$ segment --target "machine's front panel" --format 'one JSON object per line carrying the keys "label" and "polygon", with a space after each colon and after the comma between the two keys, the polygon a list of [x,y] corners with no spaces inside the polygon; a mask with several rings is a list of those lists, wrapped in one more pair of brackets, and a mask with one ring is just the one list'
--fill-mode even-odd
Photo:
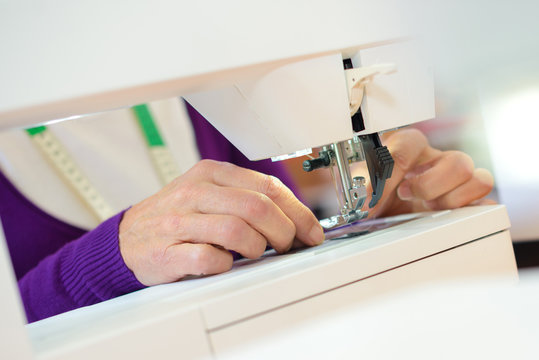
{"label": "machine's front panel", "polygon": [[[28,327],[36,348],[44,357],[58,359],[84,351],[85,355],[100,354],[103,345],[130,339],[135,333],[141,340],[148,333],[155,344],[168,349],[171,337],[158,337],[162,328],[178,336],[189,332],[198,340],[193,342],[193,354],[204,354],[197,351],[211,345],[235,344],[227,336],[255,324],[259,321],[285,321],[280,316],[304,304],[311,311],[343,306],[362,298],[383,294],[397,286],[401,275],[410,280],[400,287],[426,280],[446,279],[452,276],[517,273],[509,241],[507,216],[503,206],[484,206],[427,214],[414,219],[404,217],[396,218],[398,225],[349,239],[328,241],[322,246],[279,256],[268,256],[259,261],[245,261],[229,272],[216,276],[190,280],[150,288],[89,307],[83,308],[35,323]],[[144,354],[147,348],[143,341],[138,341],[129,352]],[[387,279],[380,285],[368,285],[377,279]],[[404,275],[399,272],[411,265]],[[312,308],[310,304],[319,304]]]}

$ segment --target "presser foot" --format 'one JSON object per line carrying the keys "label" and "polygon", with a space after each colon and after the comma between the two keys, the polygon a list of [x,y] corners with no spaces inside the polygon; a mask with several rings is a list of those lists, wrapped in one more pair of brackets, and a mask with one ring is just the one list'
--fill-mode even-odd
{"label": "presser foot", "polygon": [[351,211],[350,213],[342,215],[335,215],[325,219],[319,221],[321,225],[325,230],[329,230],[337,228],[346,225],[351,224],[362,219],[366,218],[368,215],[368,211]]}

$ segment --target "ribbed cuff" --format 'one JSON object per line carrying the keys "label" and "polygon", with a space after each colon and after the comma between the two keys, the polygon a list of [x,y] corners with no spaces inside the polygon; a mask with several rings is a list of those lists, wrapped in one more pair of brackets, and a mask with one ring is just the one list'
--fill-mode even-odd
{"label": "ribbed cuff", "polygon": [[139,282],[131,271],[126,266],[119,249],[119,224],[125,212],[121,212],[102,223],[96,228],[64,247],[60,259],[60,278],[71,298],[80,306],[86,306],[144,288],[145,286]]}

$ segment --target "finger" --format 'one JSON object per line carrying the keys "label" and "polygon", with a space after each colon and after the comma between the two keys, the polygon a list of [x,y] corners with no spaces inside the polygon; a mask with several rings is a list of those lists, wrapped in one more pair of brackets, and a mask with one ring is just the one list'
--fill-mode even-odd
{"label": "finger", "polygon": [[202,162],[199,171],[207,177],[211,176],[212,182],[221,186],[237,188],[243,188],[263,194],[273,201],[294,224],[296,228],[296,236],[299,240],[308,245],[316,245],[324,242],[324,235],[323,230],[313,213],[303,204],[296,198],[292,191],[285,186],[280,180],[275,177],[257,172],[252,170],[239,167],[229,163],[211,162]]}
{"label": "finger", "polygon": [[399,183],[411,169],[419,165],[440,157],[441,152],[430,147],[427,139],[423,133],[416,129],[408,128],[396,132],[388,138],[387,146],[395,162],[393,173],[391,178],[393,182]]}
{"label": "finger", "polygon": [[197,211],[206,214],[217,214],[232,215],[242,219],[262,235],[275,250],[279,252],[286,252],[290,247],[296,233],[296,228],[294,224],[270,198],[263,194],[246,189],[218,186],[214,184],[204,183],[199,185],[202,190],[198,192],[197,200],[194,204]]}
{"label": "finger", "polygon": [[228,271],[232,267],[233,261],[233,256],[227,251],[208,244],[196,244],[184,243],[171,246],[166,250],[166,262],[163,269],[169,279],[169,282],[175,281],[189,275],[209,275],[216,274]]}
{"label": "finger", "polygon": [[405,200],[419,199],[428,201],[435,199],[465,183],[471,179],[473,175],[474,167],[473,160],[467,155],[461,152],[453,151],[443,153],[441,157],[431,164],[426,166],[426,170],[422,169],[420,173],[412,171],[398,187],[397,192],[400,199]]}
{"label": "finger", "polygon": [[229,215],[191,213],[179,216],[179,220],[175,224],[175,229],[171,229],[178,241],[203,244],[208,243],[221,246],[226,249],[235,251],[247,258],[255,259],[261,256],[265,251],[267,242],[265,238],[242,219],[240,217]]}
{"label": "finger", "polygon": [[433,210],[452,209],[471,204],[489,194],[493,188],[494,180],[490,172],[485,169],[475,169],[472,178],[460,186],[438,198],[430,201],[425,202],[425,206]]}

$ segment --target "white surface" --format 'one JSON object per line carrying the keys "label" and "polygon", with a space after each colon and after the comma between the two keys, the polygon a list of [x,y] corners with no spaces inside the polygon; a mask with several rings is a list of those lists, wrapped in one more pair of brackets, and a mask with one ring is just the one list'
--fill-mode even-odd
{"label": "white surface", "polygon": [[[146,142],[130,109],[122,109],[81,118],[76,121],[61,122],[49,126],[49,130],[61,141],[89,179],[112,207],[114,212],[118,212],[153,194],[163,187],[152,162]],[[100,223],[61,178],[38,150],[24,131],[17,129],[0,132],[0,169],[24,195],[46,212],[64,221],[86,229],[92,229]],[[185,172],[199,160],[199,156],[191,124],[182,101],[176,98],[151,103],[149,107],[165,141],[181,171]]]}
{"label": "white surface", "polygon": [[539,301],[539,274],[535,273],[525,277],[520,285],[498,279],[471,278],[463,282],[454,282],[423,286],[398,292],[358,306],[352,306],[319,316],[315,315],[303,322],[295,324],[221,356],[217,359],[299,359],[518,359],[537,359],[537,339],[539,335],[539,314],[536,309]]}
{"label": "white surface", "polygon": [[[505,230],[509,225],[504,206],[487,206],[466,208],[434,214],[359,238],[341,241],[329,241],[319,247],[281,256],[265,258],[261,261],[248,261],[225,274],[150,288],[99,304],[70,312],[32,324],[28,327],[36,352],[45,358],[68,358],[83,350],[86,356],[97,353],[101,354],[107,348],[112,354],[122,350],[106,339],[124,339],[135,329],[142,339],[148,319],[156,326],[148,329],[157,347],[167,347],[168,336],[159,341],[159,323],[163,323],[163,330],[173,324],[177,338],[187,333],[196,338],[207,336],[206,332],[233,327],[236,322],[240,323],[251,317],[256,318],[279,309],[355,282],[361,287],[362,280],[386,271],[415,261],[453,248],[471,252],[433,259],[428,267],[412,273],[415,277],[406,275],[395,278],[384,286],[388,288],[403,286],[401,282],[412,283],[418,278],[436,279],[440,276],[494,273],[507,272],[516,275],[516,267],[507,231],[500,234],[501,242],[486,242],[484,236]],[[458,246],[479,238],[480,247]],[[187,316],[180,324],[173,316]],[[481,261],[470,261],[481,256]],[[333,308],[331,301],[325,305]],[[137,346],[146,346],[137,342]]]}
{"label": "white surface", "polygon": [[[511,240],[507,231],[417,261],[406,265],[304,300],[246,320],[240,323],[210,332],[211,343],[218,359],[231,357],[250,359],[301,358],[341,358],[340,353],[352,355],[352,348],[359,355],[363,356],[363,346],[369,347],[370,337],[356,338],[359,334],[370,333],[374,328],[357,318],[353,321],[354,333],[344,336],[346,343],[340,335],[346,330],[335,328],[333,321],[339,323],[343,312],[350,313],[353,317],[359,308],[371,306],[390,297],[397,300],[406,289],[422,286],[435,287],[447,280],[457,280],[466,281],[473,277],[491,279],[497,276],[506,277],[516,283],[515,263],[512,253]],[[323,329],[311,329],[311,326],[320,326],[320,319],[330,325]],[[391,313],[391,317],[399,321],[399,314]],[[319,338],[321,331],[326,335],[325,341]],[[382,330],[379,336],[384,337],[388,335]],[[486,252],[492,255],[487,257],[483,256]],[[329,327],[334,334],[325,330]],[[408,325],[415,330],[415,324]],[[357,339],[352,342],[349,336]],[[271,348],[266,347],[268,343],[272,344]],[[440,323],[436,328],[443,327]],[[390,328],[392,323],[386,323]],[[304,342],[309,337],[308,344]],[[261,352],[262,347],[267,350]]]}
{"label": "white surface", "polygon": [[0,42],[3,46],[0,61],[0,126],[4,128],[99,111],[175,96],[244,79],[295,59],[330,53],[405,36],[407,31],[401,24],[400,2],[395,0],[369,1],[365,0],[315,1],[304,0],[255,2],[247,0],[220,1],[136,0],[93,0],[45,2],[38,3],[10,0],[0,2]]}
{"label": "white surface", "polygon": [[378,64],[389,63],[395,64],[397,69],[394,73],[377,76],[365,87],[364,97],[361,109],[366,129],[362,133],[372,133],[392,129],[412,123],[435,118],[433,69],[425,52],[417,42],[408,41],[374,47],[360,50],[358,54],[352,58],[354,66],[370,66]]}
{"label": "white surface", "polygon": [[[255,160],[292,153],[298,150],[322,146],[351,138],[353,134],[350,116],[348,87],[346,83],[341,54],[337,53],[281,66],[253,80],[238,82],[231,86],[184,96],[192,105],[251,160]],[[353,59],[354,67],[378,65],[386,63],[395,64],[397,69],[394,73],[376,76],[366,85],[362,105],[365,124],[365,134],[396,128],[415,122],[434,118],[434,90],[432,69],[419,51],[418,44],[407,41],[361,50]]]}
{"label": "white surface", "polygon": [[18,289],[16,280],[11,263],[2,227],[0,221],[0,283],[2,291],[0,298],[0,357],[3,359],[17,359],[24,360],[33,358],[28,335],[27,330],[23,325],[26,321]]}
{"label": "white surface", "polygon": [[255,160],[292,153],[298,150],[324,145],[352,137],[352,129],[348,104],[348,97],[341,54],[335,54],[286,65],[278,68],[253,81],[238,82],[232,86],[185,96],[186,100],[192,105],[243,153],[251,160]]}
{"label": "white surface", "polygon": [[416,260],[498,231],[509,228],[509,224],[504,207],[491,207],[479,212],[473,208],[467,208],[445,213],[438,213],[431,217],[422,218],[396,227],[388,229],[357,241],[344,242],[341,247],[335,245],[329,249],[313,249],[313,256],[288,264],[288,267],[281,267],[252,279],[247,278],[237,284],[238,290],[216,300],[201,304],[208,328],[213,329],[243,318],[260,313],[327,290]]}
{"label": "white surface", "polygon": [[[54,339],[56,343],[61,345],[46,352],[36,351],[37,357],[41,359],[68,360],[74,359],[89,360],[114,358],[127,359],[160,359],[169,360],[178,359],[211,359],[211,349],[199,311],[194,307],[179,307],[156,313],[142,311],[136,315],[139,321],[133,322],[126,314],[112,319],[102,319],[99,326],[94,328],[83,336],[73,338],[68,335]],[[79,322],[79,327],[85,328],[85,322]]]}

